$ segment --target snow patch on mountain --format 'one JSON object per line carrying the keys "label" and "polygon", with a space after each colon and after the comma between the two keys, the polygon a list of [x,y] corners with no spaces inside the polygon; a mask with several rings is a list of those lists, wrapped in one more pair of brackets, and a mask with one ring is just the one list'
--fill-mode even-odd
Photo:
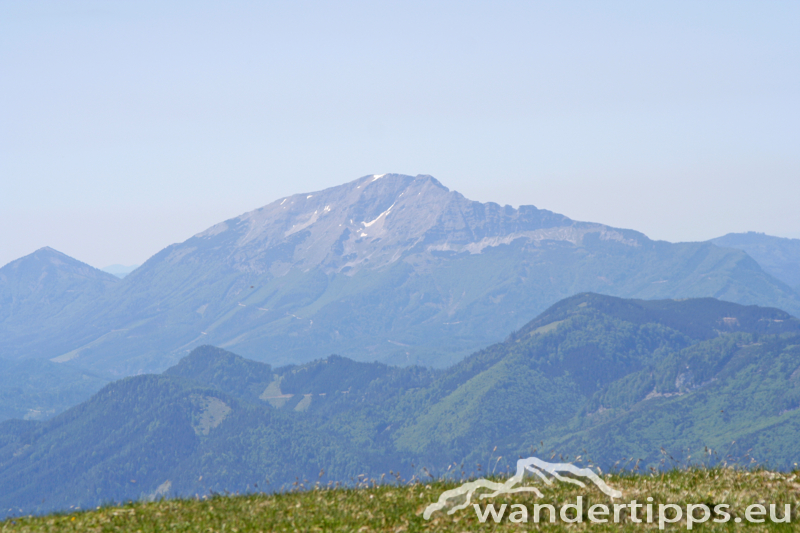
{"label": "snow patch on mountain", "polygon": [[[293,270],[305,271],[321,266],[325,272],[346,272],[351,275],[363,268],[378,269],[402,259],[413,265],[424,265],[434,260],[431,251],[462,251],[478,255],[488,248],[508,244],[522,237],[536,244],[546,240],[563,241],[579,247],[585,234],[595,231],[601,240],[612,240],[635,246],[637,242],[610,228],[599,224],[576,222],[564,216],[530,206],[513,207],[472,201],[455,191],[451,191],[430,175],[409,176],[397,174],[372,174],[342,185],[319,191],[293,195],[210,228],[195,237],[209,239],[213,237],[215,249],[225,249],[232,267],[240,271],[284,275]],[[225,231],[224,242],[218,240]]]}

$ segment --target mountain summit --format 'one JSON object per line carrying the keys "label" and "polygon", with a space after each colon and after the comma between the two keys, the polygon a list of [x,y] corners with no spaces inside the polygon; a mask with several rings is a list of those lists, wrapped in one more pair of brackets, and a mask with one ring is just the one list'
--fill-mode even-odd
{"label": "mountain summit", "polygon": [[[0,337],[0,355],[5,356],[13,352],[6,342],[9,338],[34,338],[41,333],[42,325],[50,321],[57,321],[63,313],[71,315],[73,309],[86,306],[98,299],[120,280],[116,277],[83,263],[49,247],[43,247],[0,268],[0,323],[2,327]],[[38,355],[35,351],[28,351],[27,356]]]}
{"label": "mountain summit", "polygon": [[157,253],[135,271],[92,298],[65,307],[48,321],[31,312],[27,324],[38,334],[24,336],[8,322],[0,322],[0,343],[6,357],[23,357],[34,354],[116,375],[161,371],[199,345],[212,344],[273,365],[300,363],[335,353],[361,361],[442,366],[456,362],[478,348],[500,340],[558,300],[585,291],[644,299],[706,297],[777,307],[796,314],[800,312],[800,295],[762,270],[745,252],[704,243],[671,243],[651,240],[635,231],[579,221],[531,206],[510,207],[468,200],[430,176],[371,175],[326,190],[290,196],[224,222]]}
{"label": "mountain summit", "polygon": [[[327,273],[353,273],[364,268],[380,268],[402,259],[415,264],[437,252],[465,252],[476,254],[487,248],[509,243],[521,238],[529,242],[566,241],[577,245],[587,233],[597,233],[601,238],[615,240],[634,246],[638,245],[636,239],[602,225],[575,222],[564,216],[530,206],[516,208],[472,201],[444,186],[433,177],[421,175],[414,177],[395,174],[367,176],[346,184],[310,194],[299,194],[280,199],[264,207],[212,227],[191,240],[193,251],[186,255],[186,247],[172,252],[183,257],[196,253],[201,254],[205,243],[215,250],[223,248],[229,252],[228,263],[238,270],[260,274],[268,272],[281,277],[294,267],[301,270],[318,267]],[[417,261],[408,261],[412,255]]]}

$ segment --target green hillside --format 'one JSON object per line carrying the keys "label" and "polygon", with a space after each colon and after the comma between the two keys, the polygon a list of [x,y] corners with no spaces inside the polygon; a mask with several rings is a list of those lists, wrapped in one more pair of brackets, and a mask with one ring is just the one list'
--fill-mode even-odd
{"label": "green hillside", "polygon": [[78,369],[44,360],[34,360],[8,361],[0,359],[0,421],[13,418],[22,418],[36,420],[41,420],[49,418],[88,399],[109,381]]}
{"label": "green hillside", "polygon": [[[610,514],[606,524],[591,523],[586,509],[595,504],[613,506],[611,500],[596,489],[583,489],[567,483],[538,484],[543,492],[541,499],[529,493],[503,496],[478,501],[482,512],[490,502],[497,510],[504,504],[510,509],[496,522],[490,517],[482,523],[472,506],[448,516],[444,510],[434,513],[428,521],[423,518],[423,510],[444,492],[459,486],[453,482],[414,483],[395,486],[373,484],[378,480],[367,480],[357,489],[334,489],[316,486],[312,480],[294,492],[272,495],[256,494],[190,499],[169,499],[148,503],[140,502],[118,507],[104,507],[85,511],[71,510],[63,514],[35,517],[15,517],[0,523],[1,532],[76,532],[93,531],[136,532],[145,531],[212,532],[281,532],[312,531],[341,532],[406,532],[519,531],[522,527],[553,531],[580,530],[629,532],[658,529],[658,504],[681,506],[682,518],[677,520],[672,510],[665,510],[664,517],[675,522],[665,524],[667,531],[687,530],[687,505],[707,505],[711,509],[722,509],[726,515],[710,513],[705,520],[702,510],[695,510],[693,528],[705,531],[729,531],[746,526],[747,531],[796,531],[798,518],[797,500],[800,495],[797,472],[739,471],[728,469],[693,469],[660,475],[603,475],[604,481],[623,493],[618,502],[647,502],[652,497],[653,511],[649,525],[645,509],[638,509],[637,518],[645,524],[633,522],[629,509],[620,512],[618,524]],[[566,504],[575,502],[580,495],[584,500],[581,522],[568,524],[559,518],[550,524],[546,509],[534,524],[533,505],[551,505],[559,511]],[[787,523],[774,523],[770,514],[751,516],[764,524],[748,523],[747,508],[762,503],[776,505],[775,517],[783,521],[784,504],[790,504],[792,510]],[[528,524],[513,523],[509,520],[513,504],[529,509]],[[565,514],[570,520],[578,519],[576,514]]]}
{"label": "green hillside", "polygon": [[[661,460],[660,447],[679,457],[702,450],[704,445],[728,445],[739,436],[773,424],[785,428],[800,414],[794,371],[800,367],[800,321],[780,311],[735,305],[711,299],[679,301],[633,301],[588,294],[565,299],[503,342],[478,353],[452,368],[424,394],[437,401],[429,402],[395,434],[398,448],[444,461],[447,453],[474,463],[497,445],[497,455],[516,457],[533,446],[575,456],[583,453],[606,465],[625,457],[637,456],[651,465]],[[800,450],[783,434],[780,439],[784,447],[779,453],[775,447],[756,446],[752,453],[761,461],[774,461],[784,468],[800,456]],[[714,412],[727,406],[731,414],[723,414],[730,426],[717,437],[716,427],[703,425],[693,432],[679,430],[707,422]],[[632,429],[632,417],[650,421],[650,433]],[[692,405],[695,410],[680,420],[673,404]],[[738,388],[744,383],[761,391],[758,397]],[[777,360],[781,363],[767,372],[763,370]],[[757,421],[765,426],[750,426]]]}
{"label": "green hillside", "polygon": [[34,510],[62,509],[71,505],[92,506],[104,501],[122,501],[150,496],[168,488],[178,494],[243,491],[260,486],[267,490],[277,490],[295,480],[297,476],[317,478],[321,470],[328,473],[325,479],[347,479],[360,473],[366,457],[335,436],[318,431],[306,420],[294,420],[282,412],[258,406],[251,406],[219,391],[195,385],[180,378],[150,375],[124,379],[103,389],[89,401],[45,423],[10,421],[0,424],[0,508],[21,507]]}
{"label": "green hillside", "polygon": [[788,471],[800,458],[796,437],[800,424],[800,321],[780,310],[705,299],[655,301],[629,300],[587,293],[561,301],[500,343],[487,347],[444,371],[358,362],[337,355],[306,364],[275,368],[208,346],[199,348],[163,374],[132,377],[110,384],[88,401],[46,422],[8,421],[0,425],[0,509],[19,508],[36,512],[163,495],[186,495],[288,488],[301,479],[353,485],[365,477],[395,474],[407,480],[465,476],[512,470],[517,457],[532,455],[588,458],[606,471],[618,463],[660,469],[700,462],[707,465],[765,465]]}

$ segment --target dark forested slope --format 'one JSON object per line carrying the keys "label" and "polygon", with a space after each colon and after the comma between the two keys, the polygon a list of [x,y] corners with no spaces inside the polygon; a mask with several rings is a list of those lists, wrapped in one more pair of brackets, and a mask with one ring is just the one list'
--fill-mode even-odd
{"label": "dark forested slope", "polygon": [[588,293],[562,300],[507,338],[442,371],[357,362],[337,355],[302,365],[275,368],[205,345],[162,374],[132,377],[108,385],[89,401],[45,422],[8,421],[0,425],[0,508],[34,510],[94,505],[102,501],[219,491],[274,490],[297,483],[353,482],[361,475],[435,476],[511,468],[518,455],[536,453],[588,456],[605,469],[628,457],[651,467],[665,460],[702,457],[702,461],[768,464],[788,469],[800,456],[795,436],[800,428],[800,321],[777,309],[738,305],[709,298],[674,301],[628,300]]}

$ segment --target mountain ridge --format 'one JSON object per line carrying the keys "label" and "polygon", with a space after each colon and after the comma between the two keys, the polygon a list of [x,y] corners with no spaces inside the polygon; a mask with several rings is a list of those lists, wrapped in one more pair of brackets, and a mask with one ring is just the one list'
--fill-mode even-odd
{"label": "mountain ridge", "polygon": [[228,491],[281,490],[301,480],[354,484],[356,479],[394,473],[409,480],[413,476],[484,475],[490,455],[493,468],[502,471],[524,453],[583,455],[606,471],[622,458],[640,459],[643,467],[670,467],[661,451],[681,459],[687,453],[713,464],[770,464],[773,468],[790,469],[797,460],[796,434],[800,418],[800,321],[780,310],[702,299],[675,301],[628,300],[586,292],[556,303],[502,342],[488,346],[443,371],[360,362],[338,356],[277,368],[210,346],[200,347],[162,374],[129,377],[107,385],[91,399],[44,423],[14,420],[0,423],[0,509],[16,508],[31,512],[151,497],[168,483],[174,496]]}
{"label": "mountain ridge", "polygon": [[730,233],[709,241],[719,246],[739,249],[745,251],[761,265],[764,270],[793,288],[800,293],[800,239],[792,239],[772,236],[752,231],[745,233]]}
{"label": "mountain ridge", "polygon": [[213,344],[277,366],[308,361],[334,353],[365,361],[444,367],[503,337],[558,300],[583,291],[604,292],[625,298],[713,297],[749,304],[772,305],[800,314],[800,296],[764,272],[746,253],[705,243],[672,243],[653,241],[636,231],[579,221],[531,206],[512,207],[471,201],[428,176],[370,175],[326,190],[289,196],[214,226],[182,242],[166,247],[103,294],[71,305],[58,319],[39,323],[36,337],[21,337],[0,320],[0,352],[7,358],[39,356],[118,376],[164,370],[200,344]]}

